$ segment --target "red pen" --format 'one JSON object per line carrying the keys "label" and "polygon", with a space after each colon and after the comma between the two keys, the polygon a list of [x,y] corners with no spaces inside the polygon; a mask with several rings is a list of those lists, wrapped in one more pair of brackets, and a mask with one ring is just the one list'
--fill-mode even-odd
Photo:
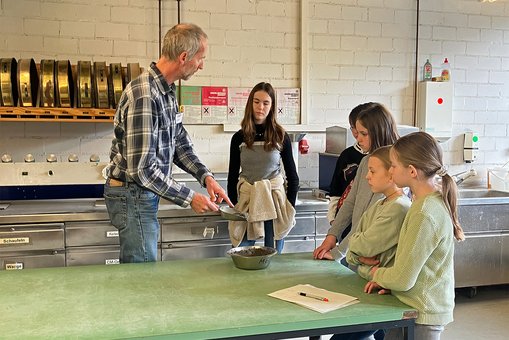
{"label": "red pen", "polygon": [[330,301],[329,300],[328,298],[319,296],[317,295],[312,294],[303,292],[299,292],[299,295],[315,299],[326,302]]}

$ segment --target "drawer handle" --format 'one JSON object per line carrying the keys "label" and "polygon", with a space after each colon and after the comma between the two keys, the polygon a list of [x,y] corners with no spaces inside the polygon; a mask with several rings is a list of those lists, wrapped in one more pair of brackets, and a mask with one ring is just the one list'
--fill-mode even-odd
{"label": "drawer handle", "polygon": [[203,231],[203,237],[205,238],[209,237],[208,238],[212,239],[214,237],[215,233],[215,228],[213,227],[205,227]]}

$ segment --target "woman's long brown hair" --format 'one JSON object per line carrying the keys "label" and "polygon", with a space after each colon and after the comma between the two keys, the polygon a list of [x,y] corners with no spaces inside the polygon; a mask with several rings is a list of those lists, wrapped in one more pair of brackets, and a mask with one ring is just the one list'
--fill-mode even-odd
{"label": "woman's long brown hair", "polygon": [[267,152],[275,148],[281,150],[282,148],[285,132],[282,126],[277,123],[276,118],[276,97],[274,89],[270,83],[260,82],[254,86],[249,95],[245,110],[244,116],[241,122],[241,128],[245,142],[248,148],[252,148],[254,141],[256,132],[254,119],[253,102],[254,94],[259,91],[263,91],[267,93],[272,100],[271,107],[265,122],[264,144],[264,148]]}

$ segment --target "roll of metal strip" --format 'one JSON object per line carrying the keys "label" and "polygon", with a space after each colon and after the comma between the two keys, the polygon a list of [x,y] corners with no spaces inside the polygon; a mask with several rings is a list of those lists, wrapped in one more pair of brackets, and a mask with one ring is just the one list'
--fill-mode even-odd
{"label": "roll of metal strip", "polygon": [[0,105],[5,106],[16,106],[18,102],[18,92],[16,84],[17,61],[13,58],[4,58],[0,60],[0,91],[1,95],[0,100]]}
{"label": "roll of metal strip", "polygon": [[41,60],[40,67],[41,71],[40,82],[40,101],[39,105],[42,107],[54,107],[56,103],[55,98],[55,60]]}
{"label": "roll of metal strip", "polygon": [[71,66],[69,60],[58,60],[56,70],[57,74],[56,78],[57,92],[57,103],[59,107],[69,108],[73,107],[74,101],[74,87]]}
{"label": "roll of metal strip", "polygon": [[139,63],[128,63],[127,68],[127,83],[131,82],[133,80],[138,77],[141,73],[141,69],[140,68]]}
{"label": "roll of metal strip", "polygon": [[122,67],[120,63],[110,63],[110,76],[111,80],[110,83],[112,90],[112,95],[111,97],[112,101],[112,105],[115,109],[117,107],[123,90],[123,86]]}
{"label": "roll of metal strip", "polygon": [[108,81],[106,63],[104,62],[94,62],[94,73],[95,85],[96,103],[96,107],[101,108],[109,108],[108,93]]}
{"label": "roll of metal strip", "polygon": [[36,106],[38,102],[39,90],[39,79],[36,65],[34,59],[20,59],[18,63],[18,87],[20,98],[20,106]]}
{"label": "roll of metal strip", "polygon": [[90,61],[78,61],[77,74],[78,83],[77,84],[78,89],[77,104],[78,107],[87,108],[93,107],[93,102],[92,79],[92,65]]}

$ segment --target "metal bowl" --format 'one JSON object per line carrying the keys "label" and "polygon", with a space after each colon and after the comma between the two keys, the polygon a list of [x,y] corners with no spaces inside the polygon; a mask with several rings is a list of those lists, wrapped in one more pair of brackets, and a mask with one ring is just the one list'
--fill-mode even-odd
{"label": "metal bowl", "polygon": [[227,220],[236,221],[246,221],[247,219],[246,215],[228,206],[222,206],[219,208],[222,217]]}
{"label": "metal bowl", "polygon": [[258,246],[244,246],[230,249],[226,254],[230,255],[236,267],[241,269],[254,270],[263,269],[267,267],[270,263],[271,257],[277,253],[276,249],[270,247]]}

